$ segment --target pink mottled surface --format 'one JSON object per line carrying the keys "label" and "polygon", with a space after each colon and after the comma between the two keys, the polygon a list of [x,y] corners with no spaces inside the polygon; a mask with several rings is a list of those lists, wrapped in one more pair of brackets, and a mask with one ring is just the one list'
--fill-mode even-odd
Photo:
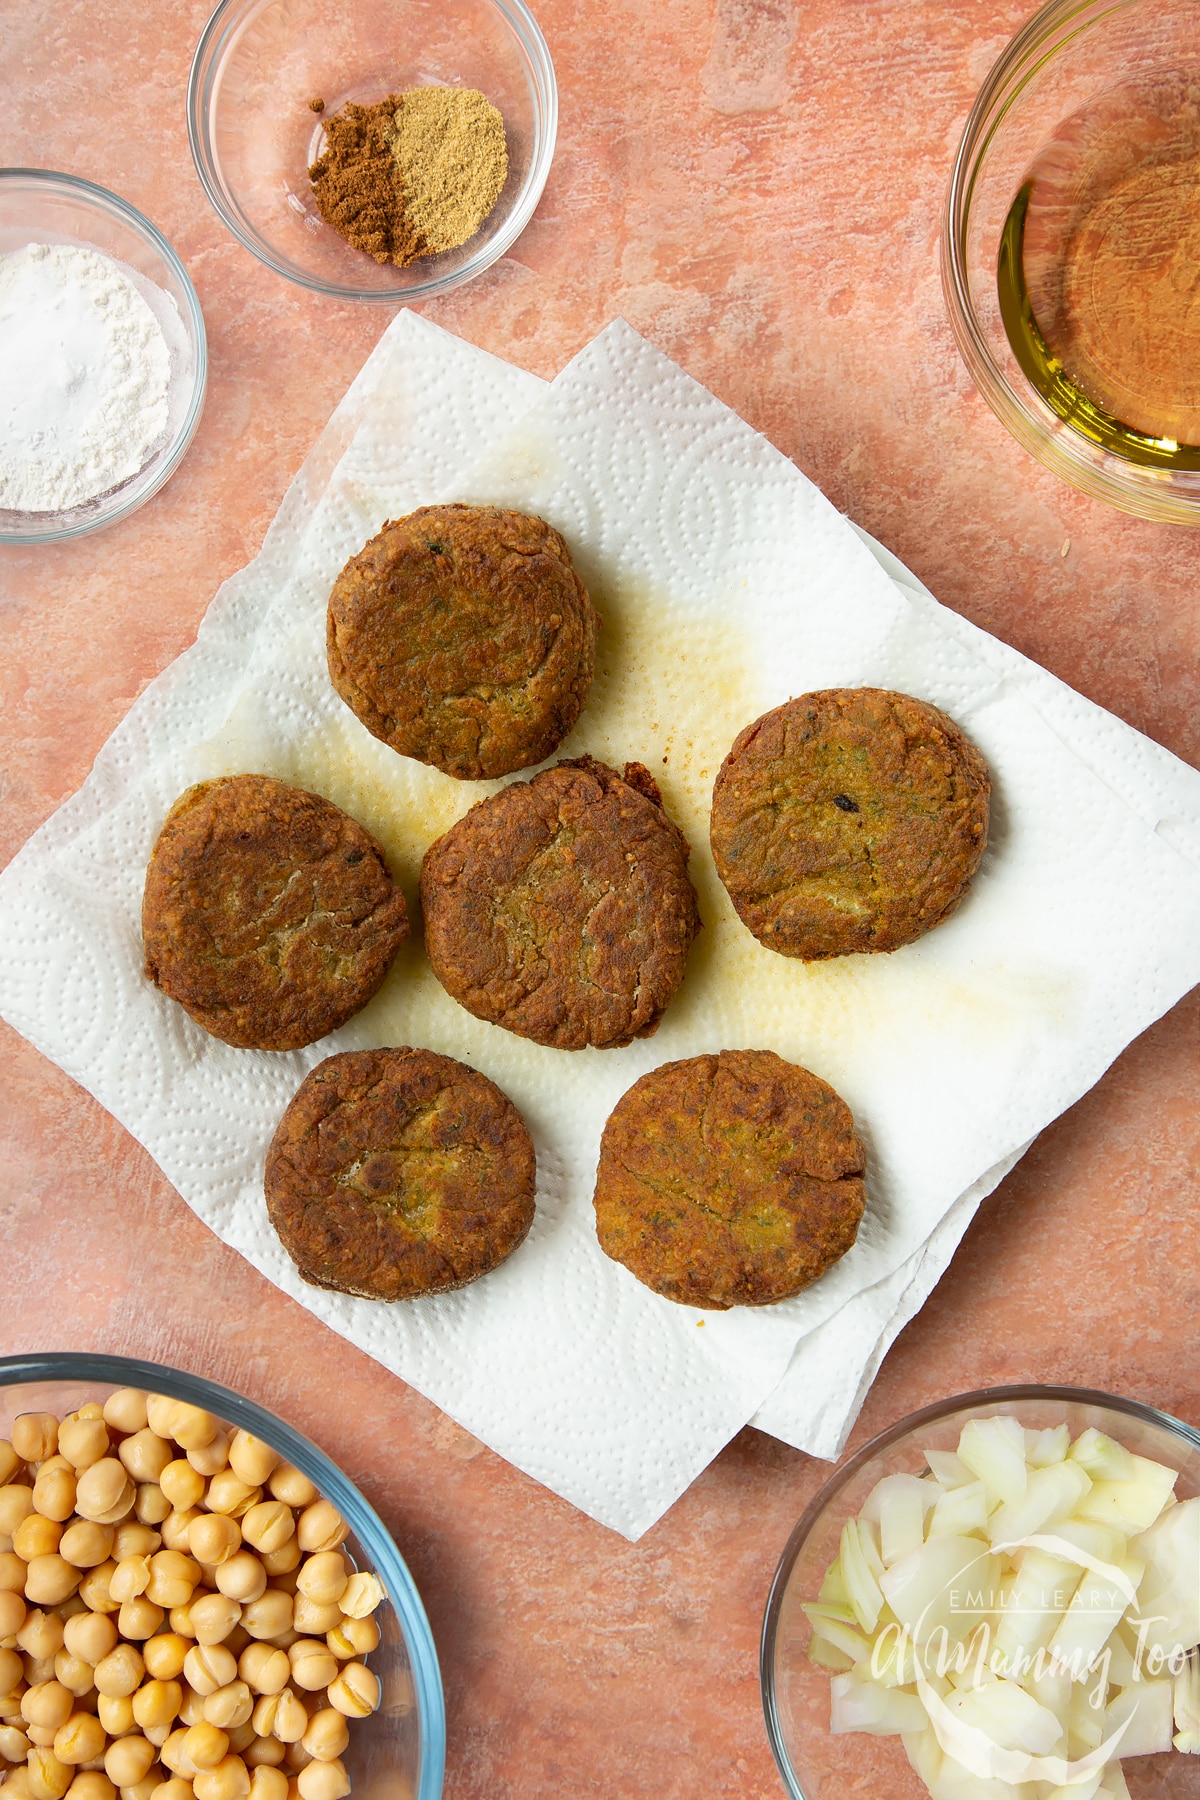
{"label": "pink mottled surface", "polygon": [[[508,260],[428,311],[434,320],[547,376],[618,311],[764,432],[948,602],[1191,762],[1200,761],[1200,536],[1126,519],[1068,491],[1008,439],[969,384],[942,312],[935,248],[947,166],[975,89],[1027,7],[1021,0],[638,0],[540,0],[563,100],[558,156],[537,218]],[[446,1675],[451,1800],[671,1800],[780,1793],[761,1725],[755,1655],[762,1608],[779,1549],[825,1467],[746,1429],[643,1543],[632,1548],[535,1486],[273,1290],[197,1222],[137,1145],[82,1091],[7,1030],[0,1038],[4,1183],[0,1184],[0,1350],[88,1347],[160,1358],[216,1376],[291,1418],[346,1466],[392,1526],[425,1596]],[[334,305],[290,288],[234,244],[204,201],[187,152],[182,99],[205,0],[8,0],[0,36],[0,162],[67,169],[120,191],[160,224],[189,266],[208,319],[211,371],[207,409],[192,451],[170,486],[125,524],[73,545],[0,554],[2,861],[82,781],[99,746],[146,682],[188,645],[218,582],[252,556],[295,468],[386,322],[386,311]],[[1195,995],[1133,1045],[1095,1090],[1049,1130],[979,1215],[950,1273],[890,1356],[866,1406],[855,1441],[949,1390],[1034,1378],[1093,1384],[1149,1400],[1200,1425],[1196,1235],[1198,1011]]]}

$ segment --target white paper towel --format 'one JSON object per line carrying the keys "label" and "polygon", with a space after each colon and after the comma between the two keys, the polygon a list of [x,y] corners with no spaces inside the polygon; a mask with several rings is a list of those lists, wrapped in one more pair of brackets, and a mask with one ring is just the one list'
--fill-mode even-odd
{"label": "white paper towel", "polygon": [[[1119,1050],[1199,977],[1200,777],[1018,656],[892,578],[795,467],[624,325],[612,326],[548,387],[406,314],[390,327],[292,486],[257,560],[221,588],[193,648],[143,695],[98,758],[94,773],[0,877],[0,1010],[134,1131],[196,1211],[272,1280],[535,1477],[631,1538],[651,1524],[741,1425],[754,1416],[802,1447],[834,1455],[890,1338],[930,1290],[981,1197],[1039,1129],[1090,1086]],[[705,925],[684,984],[656,1037],[623,1050],[569,1054],[539,1048],[472,1019],[441,993],[417,943],[404,948],[377,1000],[338,1034],[291,1056],[237,1051],[213,1041],[141,978],[138,918],[145,861],[170,803],[193,780],[245,768],[323,791],[378,833],[410,895],[426,844],[493,785],[462,784],[397,756],[368,735],[330,689],[323,658],[324,603],[337,569],[386,518],[439,498],[514,504],[546,517],[566,535],[605,622],[594,694],[562,753],[645,761],[690,839]],[[767,707],[812,687],[859,683],[900,687],[947,708],[987,755],[996,781],[992,846],[967,902],[947,925],[898,954],[803,967],[763,951],[737,922],[711,867],[705,829],[712,778],[737,729]],[[589,1203],[600,1129],[615,1100],[647,1067],[734,1044],[770,1047],[829,1078],[850,1103],[870,1153],[869,1208],[856,1249],[808,1293],[775,1308],[704,1315],[659,1299],[598,1251]],[[269,1231],[261,1193],[261,1159],[277,1118],[306,1070],[336,1049],[412,1040],[461,1057],[499,1081],[527,1117],[539,1155],[538,1217],[529,1240],[499,1272],[456,1294],[390,1308],[305,1287]]]}

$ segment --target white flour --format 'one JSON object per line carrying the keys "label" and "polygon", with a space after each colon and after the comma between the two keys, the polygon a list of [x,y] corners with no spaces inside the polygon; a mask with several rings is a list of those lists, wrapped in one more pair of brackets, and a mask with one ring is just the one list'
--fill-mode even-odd
{"label": "white flour", "polygon": [[117,263],[97,251],[70,245],[31,244],[0,258],[0,507],[24,511],[56,511],[81,504],[129,479],[144,465],[167,425],[170,358],[166,341],[150,307]]}

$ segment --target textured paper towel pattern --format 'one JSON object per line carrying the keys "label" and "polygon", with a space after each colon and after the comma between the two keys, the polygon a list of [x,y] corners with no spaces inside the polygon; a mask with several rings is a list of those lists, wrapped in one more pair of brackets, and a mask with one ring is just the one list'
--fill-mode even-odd
{"label": "textured paper towel pattern", "polygon": [[[1200,898],[1200,875],[1155,828],[1164,817],[1192,830],[1200,781],[1152,745],[914,591],[901,592],[818,493],[765,442],[624,327],[611,328],[549,388],[406,314],[391,326],[291,489],[258,559],[223,587],[194,648],[145,694],[99,758],[96,771],[0,882],[0,1007],[136,1132],[198,1213],[273,1280],[531,1474],[629,1536],[647,1527],[751,1414],[817,1453],[835,1454],[888,1342],[936,1281],[976,1205],[1038,1129],[1087,1088],[1120,1048],[1200,974],[1185,923]],[[386,518],[436,499],[466,499],[525,505],[565,531],[606,623],[595,694],[564,752],[640,759],[661,771],[668,804],[690,836],[706,924],[685,985],[656,1038],[623,1051],[562,1056],[473,1021],[436,988],[418,943],[407,946],[373,1006],[321,1045],[284,1057],[234,1051],[208,1038],[142,981],[137,920],[144,863],[166,809],[190,781],[238,768],[261,769],[325,792],[379,834],[410,893],[425,844],[489,787],[454,783],[379,746],[331,693],[323,663],[323,608],[335,571]],[[711,778],[737,727],[792,692],[864,681],[902,687],[945,705],[974,736],[1000,776],[995,841],[970,901],[953,921],[910,951],[805,970],[758,948],[738,924],[711,870],[704,833]],[[657,1299],[597,1251],[589,1202],[599,1131],[612,1103],[640,1072],[670,1058],[737,1043],[763,1043],[814,1067],[847,1095],[872,1150],[871,1206],[858,1247],[823,1283],[784,1307],[705,1317]],[[500,1081],[528,1118],[539,1153],[539,1214],[529,1241],[504,1269],[462,1293],[392,1309],[305,1288],[266,1227],[259,1176],[265,1143],[302,1074],[331,1050],[411,1039],[462,1057]],[[1130,866],[1145,870],[1133,908],[1121,885]]]}

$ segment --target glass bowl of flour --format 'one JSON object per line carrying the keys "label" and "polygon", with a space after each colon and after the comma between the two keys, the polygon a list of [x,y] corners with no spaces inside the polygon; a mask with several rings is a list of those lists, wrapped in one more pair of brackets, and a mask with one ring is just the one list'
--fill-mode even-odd
{"label": "glass bowl of flour", "polygon": [[160,489],[178,466],[196,430],[204,400],[207,366],[204,323],[195,290],[179,258],[160,232],[132,206],[108,190],[64,174],[32,169],[0,169],[0,543],[45,543],[82,535],[128,515]]}

